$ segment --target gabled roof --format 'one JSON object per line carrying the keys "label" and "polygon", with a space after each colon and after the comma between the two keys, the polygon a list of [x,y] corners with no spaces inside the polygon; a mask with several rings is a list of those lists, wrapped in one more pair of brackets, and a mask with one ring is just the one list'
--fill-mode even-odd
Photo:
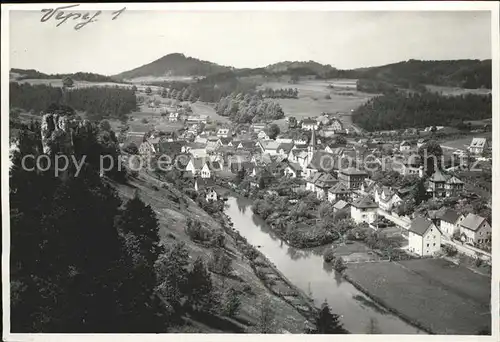
{"label": "gabled roof", "polygon": [[437,169],[432,175],[429,180],[435,182],[446,182],[447,178],[446,176],[441,170]]}
{"label": "gabled roof", "polygon": [[350,190],[341,182],[337,182],[336,184],[331,187],[328,191],[333,194],[339,194],[350,193]]}
{"label": "gabled roof", "polygon": [[378,206],[376,202],[374,200],[372,196],[368,195],[366,196],[365,196],[352,203],[352,206],[358,208],[378,208]]}
{"label": "gabled roof", "polygon": [[321,177],[322,173],[320,172],[316,172],[318,173],[315,173],[309,176],[306,180],[308,182],[315,184],[317,180]]}
{"label": "gabled roof", "polygon": [[425,218],[421,217],[416,217],[412,222],[409,231],[410,231],[422,237],[433,224],[433,222]]}
{"label": "gabled roof", "polygon": [[328,173],[322,173],[322,175],[316,180],[315,184],[317,187],[324,188],[329,188],[333,186],[334,184],[338,182],[337,179],[330,174]]}
{"label": "gabled roof", "polygon": [[292,143],[280,143],[278,147],[277,148],[278,151],[282,149],[283,149],[286,154],[288,154],[293,147],[295,145]]}
{"label": "gabled roof", "polygon": [[465,184],[462,181],[455,176],[451,176],[446,182],[446,184]]}
{"label": "gabled roof", "polygon": [[459,213],[452,209],[447,208],[444,212],[440,217],[441,220],[452,224],[455,224],[461,215]]}
{"label": "gabled roof", "polygon": [[238,147],[240,143],[242,146],[241,148],[246,150],[253,149],[255,146],[255,142],[250,140],[243,140],[236,144],[238,145],[234,144]]}
{"label": "gabled roof", "polygon": [[466,217],[460,224],[461,226],[465,228],[473,231],[477,231],[479,227],[485,220],[485,218],[475,214],[469,213]]}
{"label": "gabled roof", "polygon": [[348,204],[347,202],[343,200],[340,200],[336,202],[333,207],[336,209],[341,210],[348,206],[349,206],[349,202]]}
{"label": "gabled roof", "polygon": [[232,142],[232,138],[225,137],[221,137],[220,139],[219,137],[220,142],[224,145],[226,145],[230,142]]}
{"label": "gabled roof", "polygon": [[315,125],[318,123],[315,120],[311,119],[306,119],[302,120],[301,124],[304,125],[304,124],[309,125]]}

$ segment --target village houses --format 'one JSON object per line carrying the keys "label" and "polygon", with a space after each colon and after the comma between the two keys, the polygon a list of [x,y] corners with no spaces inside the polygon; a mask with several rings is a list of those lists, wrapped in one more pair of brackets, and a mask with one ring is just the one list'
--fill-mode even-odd
{"label": "village houses", "polygon": [[469,150],[471,154],[477,155],[481,155],[488,146],[486,138],[473,138],[470,145],[468,146],[468,150]]}
{"label": "village houses", "polygon": [[360,198],[351,204],[351,217],[357,224],[364,222],[370,224],[374,222],[377,218],[377,214],[378,206],[375,202],[372,196],[368,195]]}
{"label": "village houses", "polygon": [[431,256],[440,251],[441,247],[441,233],[433,222],[423,217],[416,217],[411,223],[408,233],[408,250],[420,256]]}
{"label": "village houses", "polygon": [[451,238],[455,233],[460,231],[460,224],[465,217],[454,210],[449,208],[447,208],[441,216],[440,214],[440,222],[439,227],[441,232],[449,238]]}
{"label": "village houses", "polygon": [[475,243],[481,244],[491,241],[491,235],[492,231],[491,226],[485,218],[475,214],[469,213],[459,224],[460,232],[464,237],[465,242],[472,244]]}

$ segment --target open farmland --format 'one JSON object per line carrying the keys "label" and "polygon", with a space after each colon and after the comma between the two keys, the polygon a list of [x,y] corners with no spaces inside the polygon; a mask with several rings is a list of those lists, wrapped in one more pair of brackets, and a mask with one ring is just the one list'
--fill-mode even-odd
{"label": "open farmland", "polygon": [[[104,82],[94,82],[82,81],[74,80],[74,84],[73,88],[94,87],[113,87],[117,86],[130,88],[133,85],[124,83]],[[62,79],[25,79],[15,82],[22,83],[28,83],[32,85],[38,85],[42,84],[45,85],[49,85],[53,87],[62,87]]]}
{"label": "open farmland", "polygon": [[397,312],[403,317],[437,334],[476,334],[483,329],[490,328],[490,307],[489,302],[490,278],[476,274],[463,267],[454,265],[444,260],[426,259],[405,261],[400,263],[390,262],[349,264],[346,275],[351,281],[362,288],[381,304]]}
{"label": "open farmland", "polygon": [[221,116],[216,113],[214,108],[212,105],[198,101],[196,102],[191,104],[191,108],[193,112],[193,115],[199,115],[201,116],[206,115],[210,120],[222,122],[229,122],[229,121],[228,117]]}
{"label": "open farmland", "polygon": [[[340,117],[340,119],[346,127],[350,127],[352,123],[350,115],[351,111],[355,109],[375,95],[360,92],[356,90],[356,80],[307,80],[294,84],[283,82],[271,82],[265,83],[258,88],[264,88],[268,87],[273,89],[286,88],[297,88],[299,91],[298,99],[273,99],[281,105],[286,117],[293,116],[299,119],[319,116],[324,112],[330,112],[332,113],[339,112],[348,114]],[[329,84],[334,88],[328,88]],[[329,95],[329,99],[325,98]]]}

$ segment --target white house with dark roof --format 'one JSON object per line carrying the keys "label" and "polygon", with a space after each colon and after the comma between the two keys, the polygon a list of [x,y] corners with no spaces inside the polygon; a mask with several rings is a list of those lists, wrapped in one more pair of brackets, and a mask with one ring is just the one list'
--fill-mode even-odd
{"label": "white house with dark roof", "polygon": [[328,191],[328,198],[329,202],[334,203],[340,200],[347,200],[350,196],[351,192],[343,183],[339,182],[336,183],[336,184],[331,187]]}
{"label": "white house with dark roof", "polygon": [[432,221],[422,217],[416,217],[412,222],[408,232],[408,250],[420,256],[431,256],[440,251],[441,247],[441,233]]}
{"label": "white house with dark roof", "polygon": [[332,187],[338,182],[336,178],[329,173],[321,173],[321,175],[315,182],[315,190],[318,199],[322,199],[327,198],[328,194],[328,190]]}
{"label": "white house with dark roof", "polygon": [[351,217],[356,223],[360,223],[365,222],[370,224],[374,222],[377,218],[377,213],[378,205],[374,200],[372,196],[366,196],[354,201],[351,205]]}
{"label": "white house with dark roof", "polygon": [[445,235],[449,237],[453,236],[454,233],[460,231],[459,225],[464,220],[464,216],[452,209],[446,208],[444,212],[439,216],[440,224],[439,224],[441,232]]}
{"label": "white house with dark roof", "polygon": [[464,236],[465,242],[472,243],[485,243],[492,240],[491,239],[492,230],[491,226],[484,217],[470,213],[459,223],[460,233]]}
{"label": "white house with dark roof", "polygon": [[487,146],[487,142],[486,138],[473,138],[470,145],[468,146],[468,150],[473,154],[479,155],[483,153],[484,149],[486,149],[488,145]]}
{"label": "white house with dark roof", "polygon": [[376,190],[374,194],[375,200],[381,209],[389,212],[402,203],[402,200],[395,190],[389,187],[383,186]]}
{"label": "white house with dark roof", "polygon": [[231,137],[232,133],[230,129],[228,128],[219,128],[216,134],[218,138],[227,138]]}
{"label": "white house with dark roof", "polygon": [[300,178],[301,176],[302,168],[300,165],[300,164],[288,161],[287,164],[287,166],[284,171],[285,175],[291,178]]}

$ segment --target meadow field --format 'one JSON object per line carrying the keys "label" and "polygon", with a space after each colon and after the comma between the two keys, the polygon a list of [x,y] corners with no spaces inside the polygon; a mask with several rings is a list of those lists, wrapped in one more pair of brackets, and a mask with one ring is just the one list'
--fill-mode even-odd
{"label": "meadow field", "polygon": [[350,281],[356,284],[371,296],[386,307],[396,312],[402,317],[419,325],[437,334],[477,334],[480,330],[490,328],[490,278],[473,272],[462,266],[458,266],[442,259],[419,259],[400,262],[388,262],[349,264],[346,274]]}
{"label": "meadow field", "polygon": [[[338,112],[347,114],[339,117],[345,127],[350,127],[352,123],[350,115],[351,111],[363,104],[375,95],[356,91],[356,80],[335,79],[337,80],[303,80],[298,83],[294,84],[286,82],[268,82],[261,85],[258,89],[269,88],[275,89],[284,88],[297,88],[299,92],[298,99],[275,99],[282,107],[286,117],[292,116],[301,119],[308,117],[315,117],[319,116],[324,112],[334,113]],[[285,119],[280,119],[277,123],[281,125]]]}
{"label": "meadow field", "polygon": [[[94,82],[82,81],[74,80],[74,84],[73,88],[94,87],[114,87],[116,86],[129,88],[133,85],[124,83],[104,82]],[[63,87],[62,79],[25,79],[21,80],[17,80],[16,82],[21,83],[28,83],[34,85],[44,84],[45,85],[49,85],[53,87]]]}
{"label": "meadow field", "polygon": [[456,149],[465,150],[466,146],[470,145],[471,142],[474,137],[479,138],[486,138],[490,143],[492,138],[492,133],[490,132],[481,132],[479,133],[472,133],[469,135],[457,138],[456,137],[449,140],[445,140],[440,142],[441,147],[444,149]]}

